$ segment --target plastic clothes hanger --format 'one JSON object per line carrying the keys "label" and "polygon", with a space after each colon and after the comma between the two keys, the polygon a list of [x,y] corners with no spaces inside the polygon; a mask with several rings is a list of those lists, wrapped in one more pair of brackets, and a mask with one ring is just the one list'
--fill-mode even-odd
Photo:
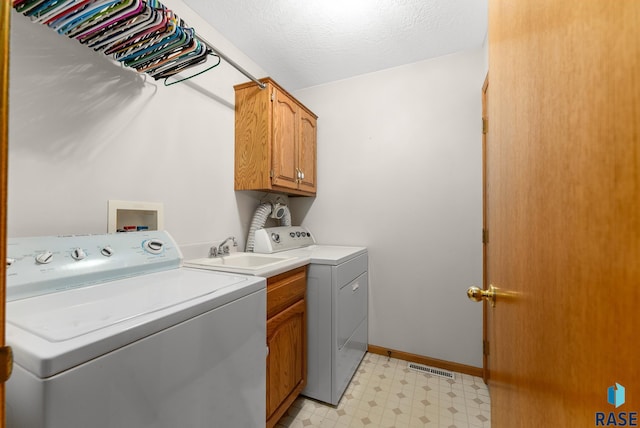
{"label": "plastic clothes hanger", "polygon": [[136,68],[141,72],[152,74],[158,73],[179,65],[203,54],[206,48],[198,39],[193,38],[189,44],[181,49],[177,50],[166,56],[150,64],[146,64],[142,67]]}
{"label": "plastic clothes hanger", "polygon": [[177,59],[173,63],[162,66],[148,73],[152,77],[157,80],[161,78],[167,77],[193,66],[206,62],[208,56],[211,52],[207,46],[200,41],[200,49],[194,53],[185,55]]}
{"label": "plastic clothes hanger", "polygon": [[52,10],[56,10],[60,5],[65,3],[67,0],[46,0],[41,3],[37,6],[29,10],[25,15],[31,17],[32,21],[34,21],[43,15],[51,11]]}
{"label": "plastic clothes hanger", "polygon": [[74,10],[75,5],[81,1],[79,0],[64,0],[64,1],[53,4],[41,10],[36,13],[30,14],[31,22],[38,23],[42,24],[49,20],[52,16],[58,15],[62,13],[69,13]]}
{"label": "plastic clothes hanger", "polygon": [[168,19],[166,27],[162,30],[152,35],[152,37],[146,37],[140,42],[123,51],[120,51],[114,54],[114,59],[121,61],[131,60],[141,55],[161,43],[165,42],[173,37],[176,37],[178,30],[177,20],[173,17]]}
{"label": "plastic clothes hanger", "polygon": [[173,58],[166,63],[154,65],[153,68],[146,71],[145,72],[154,78],[159,75],[167,73],[189,63],[200,60],[207,55],[208,49],[206,45],[196,38],[195,40],[196,46],[194,50],[186,52],[179,56]]}
{"label": "plastic clothes hanger", "polygon": [[142,11],[138,14],[120,22],[95,34],[78,40],[87,45],[95,50],[99,50],[105,48],[110,45],[117,43],[139,32],[153,24],[155,18],[154,11],[145,4]]}
{"label": "plastic clothes hanger", "polygon": [[160,41],[148,47],[135,56],[123,61],[126,66],[134,67],[153,61],[153,58],[160,57],[169,50],[182,45],[187,38],[183,29],[177,26],[175,34]]}
{"label": "plastic clothes hanger", "polygon": [[175,40],[169,40],[152,51],[142,55],[134,60],[130,61],[125,61],[125,65],[135,68],[141,67],[158,60],[162,60],[168,55],[177,50],[182,50],[190,43],[193,38],[193,30],[185,28],[178,27],[177,32],[179,35],[179,39]]}
{"label": "plastic clothes hanger", "polygon": [[99,8],[94,8],[91,15],[84,18],[79,22],[75,22],[72,26],[68,27],[68,30],[64,33],[69,37],[74,37],[79,34],[92,28],[100,23],[110,15],[114,10],[117,11],[124,7],[130,6],[133,0],[109,0]]}
{"label": "plastic clothes hanger", "polygon": [[55,16],[50,19],[47,19],[46,24],[51,28],[55,28],[77,17],[82,13],[87,11],[89,7],[90,8],[94,6],[99,2],[104,0],[82,0],[79,2],[62,5],[60,12],[55,14]]}
{"label": "plastic clothes hanger", "polygon": [[[141,73],[145,73],[157,80],[163,79],[166,87],[192,78],[217,67],[221,61],[220,56],[215,54],[207,44],[197,37],[194,28],[188,28],[184,22],[158,0],[12,0],[14,9],[28,17],[34,22],[46,25],[59,34],[74,38],[97,51],[101,51],[126,66],[134,68]],[[187,69],[206,63],[209,56],[217,57],[217,62],[211,66],[190,76],[168,83],[169,78]]]}
{"label": "plastic clothes hanger", "polygon": [[107,7],[99,11],[76,27],[72,30],[68,32],[68,36],[77,39],[79,36],[87,34],[102,28],[102,25],[111,22],[113,17],[117,17],[135,10],[140,5],[134,0],[119,0],[118,2]]}
{"label": "plastic clothes hanger", "polygon": [[16,7],[14,3],[14,6],[16,11],[23,14],[27,15],[30,11],[46,1],[48,0],[27,0],[22,2],[20,2]]}
{"label": "plastic clothes hanger", "polygon": [[80,30],[80,34],[74,33],[69,36],[74,37],[79,40],[82,38],[87,38],[117,24],[122,21],[139,14],[144,10],[144,4],[142,0],[130,0],[127,2],[122,2],[120,7],[116,7],[100,19],[99,19],[89,29]]}
{"label": "plastic clothes hanger", "polygon": [[128,46],[151,37],[157,29],[162,29],[168,22],[164,16],[156,10],[150,9],[150,14],[148,19],[143,19],[139,24],[138,22],[125,30],[122,34],[104,41],[108,44],[101,43],[94,49],[104,49],[106,54],[113,53],[119,50],[115,48],[121,47],[121,50]]}
{"label": "plastic clothes hanger", "polygon": [[173,52],[169,55],[152,62],[152,63],[137,67],[136,68],[138,72],[152,72],[157,69],[164,66],[168,65],[172,63],[176,60],[183,57],[196,52],[201,48],[197,40],[192,38],[190,43],[186,46]]}
{"label": "plastic clothes hanger", "polygon": [[155,11],[160,20],[156,25],[152,26],[124,41],[111,46],[105,52],[105,54],[109,55],[113,54],[116,60],[118,56],[122,56],[127,53],[139,48],[157,37],[167,31],[171,24],[171,20],[168,14],[163,11]]}
{"label": "plastic clothes hanger", "polygon": [[44,24],[49,26],[51,23],[61,19],[80,9],[94,0],[73,0],[68,3],[42,16],[33,22],[40,22]]}
{"label": "plastic clothes hanger", "polygon": [[[168,79],[174,74],[164,77],[164,84],[165,86],[169,86],[185,81],[209,71],[221,64],[221,58],[217,55],[213,53],[211,53],[211,55],[216,57],[218,60],[215,64],[208,68],[185,78],[169,83],[167,83]],[[202,62],[206,62],[206,58],[202,61]]]}
{"label": "plastic clothes hanger", "polygon": [[106,55],[116,54],[143,43],[147,40],[151,38],[156,34],[164,30],[168,24],[168,20],[165,14],[160,11],[151,9],[151,20],[148,24],[129,35],[112,41],[108,45],[104,47]]}
{"label": "plastic clothes hanger", "polygon": [[64,18],[52,23],[50,26],[52,28],[60,34],[67,34],[87,20],[91,19],[96,14],[114,4],[118,3],[118,0],[93,0],[95,1],[85,6],[85,7],[70,15],[65,16]]}

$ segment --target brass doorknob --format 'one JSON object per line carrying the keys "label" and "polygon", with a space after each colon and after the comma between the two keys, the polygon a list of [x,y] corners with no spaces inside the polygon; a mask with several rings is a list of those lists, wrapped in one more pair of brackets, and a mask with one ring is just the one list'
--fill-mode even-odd
{"label": "brass doorknob", "polygon": [[474,286],[468,288],[467,293],[468,298],[473,301],[478,302],[482,301],[484,299],[488,300],[491,303],[492,307],[495,306],[496,294],[495,288],[491,284],[488,290],[484,290]]}

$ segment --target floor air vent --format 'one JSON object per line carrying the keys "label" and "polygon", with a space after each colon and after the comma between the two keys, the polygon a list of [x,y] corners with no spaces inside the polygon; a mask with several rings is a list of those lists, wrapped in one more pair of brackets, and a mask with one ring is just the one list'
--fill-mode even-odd
{"label": "floor air vent", "polygon": [[427,374],[429,374],[449,379],[455,379],[455,373],[445,370],[430,367],[425,365],[414,363],[408,363],[408,368],[411,370]]}

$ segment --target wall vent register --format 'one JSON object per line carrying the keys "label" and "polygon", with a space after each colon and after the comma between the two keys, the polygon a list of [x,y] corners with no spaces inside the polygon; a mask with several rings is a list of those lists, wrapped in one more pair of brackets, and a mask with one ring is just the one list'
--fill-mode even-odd
{"label": "wall vent register", "polygon": [[424,365],[410,362],[407,367],[411,370],[417,372],[429,374],[449,379],[455,379],[455,374],[452,372],[446,370],[434,368],[429,366]]}

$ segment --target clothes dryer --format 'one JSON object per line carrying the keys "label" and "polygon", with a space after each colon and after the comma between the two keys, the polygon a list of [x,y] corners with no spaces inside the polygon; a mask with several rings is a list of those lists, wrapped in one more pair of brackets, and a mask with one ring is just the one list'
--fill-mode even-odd
{"label": "clothes dryer", "polygon": [[305,396],[334,405],[338,404],[351,379],[355,373],[368,347],[368,253],[366,247],[318,245],[308,229],[300,226],[282,226],[256,230],[254,253],[275,253],[292,257],[308,258],[310,262],[307,279],[307,299],[308,357],[308,378],[306,388],[301,392]]}

